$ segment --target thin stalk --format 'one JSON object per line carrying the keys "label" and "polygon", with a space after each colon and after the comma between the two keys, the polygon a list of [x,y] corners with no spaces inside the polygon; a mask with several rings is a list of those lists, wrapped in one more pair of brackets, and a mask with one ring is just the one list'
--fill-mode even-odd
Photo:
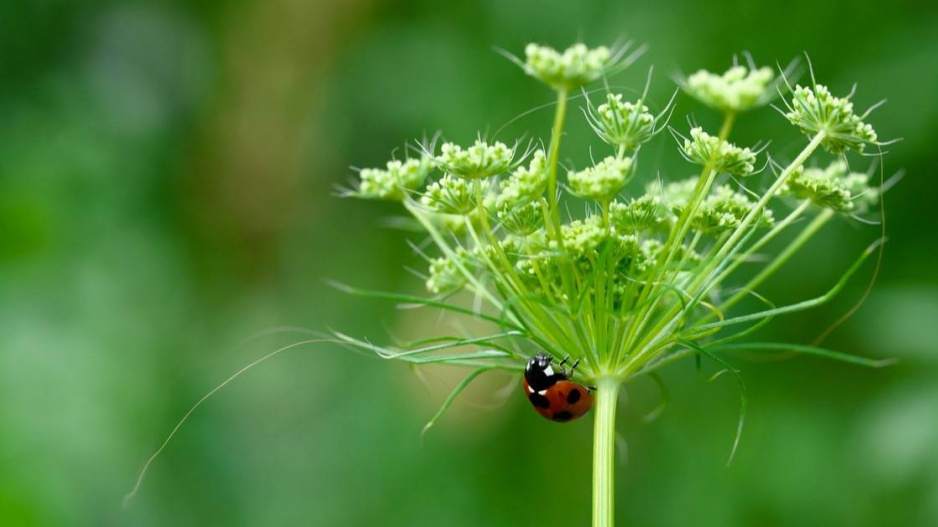
{"label": "thin stalk", "polygon": [[[729,276],[747,260],[751,256],[772,240],[783,231],[806,210],[811,205],[811,201],[806,199],[794,210],[781,221],[774,226],[771,231],[767,233],[750,247],[714,279],[714,283],[720,283]],[[758,282],[752,281],[742,287],[740,291],[732,298],[721,305],[721,308],[724,312],[737,303],[762,282]],[[713,319],[713,315],[709,314],[698,321],[702,323],[708,322]]]}
{"label": "thin stalk", "polygon": [[[544,220],[553,225],[554,237],[560,252],[564,257],[563,259],[566,263],[566,251],[563,243],[557,186],[557,169],[559,157],[559,151],[567,105],[567,92],[559,89],[549,151],[548,190],[548,207],[551,217]],[[569,300],[574,298],[573,278],[572,265],[561,265],[561,278]]]}
{"label": "thin stalk", "polygon": [[723,140],[727,140],[736,118],[736,113],[731,111],[730,111],[725,114],[725,117],[719,133],[719,137]]}
{"label": "thin stalk", "polygon": [[[727,241],[723,243],[711,259],[710,263],[699,273],[699,278],[688,287],[688,292],[698,299],[706,290],[701,290],[726,257],[731,257],[739,250],[738,243],[743,237],[756,217],[761,214],[770,199],[776,195],[780,187],[786,182],[790,175],[808,159],[820,145],[826,136],[826,131],[819,131],[797,157],[785,168],[759,201],[752,208],[739,225],[732,233]],[[631,349],[639,350],[631,362],[636,362],[640,356],[644,356],[649,340],[654,341],[664,328],[676,322],[676,317],[680,317],[688,310],[694,307],[695,301],[685,307],[673,307],[648,331],[644,331],[644,324],[632,332],[633,336],[645,335],[637,344],[629,345]],[[709,287],[715,286],[715,282],[710,282]]]}
{"label": "thin stalk", "polygon": [[597,382],[595,406],[594,431],[593,474],[593,527],[614,527],[614,506],[615,430],[616,406],[621,381],[615,377],[602,377]]}
{"label": "thin stalk", "polygon": [[549,153],[548,203],[551,214],[551,220],[553,224],[559,240],[561,223],[560,219],[558,198],[557,191],[557,167],[559,156],[559,150],[567,104],[567,93],[563,90],[559,90],[558,95]]}
{"label": "thin stalk", "polygon": [[734,231],[729,240],[720,248],[714,261],[718,262],[729,253],[738,248],[736,245],[746,232],[752,223],[762,212],[769,200],[773,198],[788,179],[790,175],[808,159],[820,145],[826,136],[826,131],[819,131],[801,153],[785,168],[776,180],[764,194],[762,198],[755,204]]}
{"label": "thin stalk", "polygon": [[[691,220],[706,197],[717,175],[712,169],[712,162],[708,161],[702,171],[691,197],[674,226],[665,244],[666,252],[664,258],[658,261],[650,274],[655,282],[660,281],[664,278],[668,266],[683,243],[684,238],[690,227]],[[634,348],[636,339],[640,337],[654,310],[658,304],[657,299],[643,308],[633,319],[629,326],[628,331],[629,336],[626,340],[626,348]],[[727,140],[735,120],[735,113],[729,112],[725,114],[719,134],[720,140]],[[638,304],[643,304],[649,297],[653,288],[649,287],[643,290],[639,297]]]}
{"label": "thin stalk", "polygon": [[767,266],[757,275],[750,280],[742,289],[722,305],[723,310],[727,310],[737,303],[751,291],[754,290],[770,277],[794,255],[817,231],[833,217],[833,210],[829,209],[825,209],[802,231],[796,239]]}

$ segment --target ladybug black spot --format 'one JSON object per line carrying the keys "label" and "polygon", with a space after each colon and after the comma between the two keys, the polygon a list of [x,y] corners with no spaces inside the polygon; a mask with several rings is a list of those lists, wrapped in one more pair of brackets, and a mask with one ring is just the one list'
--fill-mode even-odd
{"label": "ladybug black spot", "polygon": [[574,404],[581,399],[581,393],[578,389],[574,388],[568,394],[566,399],[568,404]]}
{"label": "ladybug black spot", "polygon": [[544,396],[536,392],[528,394],[529,399],[532,405],[537,408],[549,408],[550,404],[549,400]]}
{"label": "ladybug black spot", "polygon": [[551,420],[558,422],[565,422],[571,420],[574,416],[568,411],[562,411],[554,414]]}

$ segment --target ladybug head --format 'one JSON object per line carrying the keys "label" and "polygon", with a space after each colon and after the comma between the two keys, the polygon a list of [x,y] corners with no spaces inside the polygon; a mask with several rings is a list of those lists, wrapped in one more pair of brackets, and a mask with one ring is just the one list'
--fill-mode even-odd
{"label": "ladybug head", "polygon": [[535,370],[543,371],[548,369],[554,357],[544,353],[540,352],[533,357],[529,360],[527,366],[526,370]]}

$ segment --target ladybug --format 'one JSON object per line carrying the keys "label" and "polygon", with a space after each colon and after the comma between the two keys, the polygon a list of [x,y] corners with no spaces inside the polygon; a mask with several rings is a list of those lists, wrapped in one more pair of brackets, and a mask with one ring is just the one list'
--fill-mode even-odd
{"label": "ladybug", "polygon": [[562,368],[567,359],[563,360],[558,366],[559,371],[555,371],[551,364],[553,357],[543,353],[538,353],[527,362],[523,378],[523,388],[525,393],[535,410],[544,417],[556,422],[565,422],[574,420],[588,413],[593,404],[592,388],[574,382],[569,379],[580,360],[578,358],[568,372]]}

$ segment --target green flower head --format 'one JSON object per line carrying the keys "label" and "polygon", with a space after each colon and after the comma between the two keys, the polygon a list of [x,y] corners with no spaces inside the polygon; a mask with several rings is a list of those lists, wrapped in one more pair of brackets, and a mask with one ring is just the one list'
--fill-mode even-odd
{"label": "green flower head", "polygon": [[870,186],[870,175],[865,173],[858,173],[854,172],[849,174],[843,179],[843,183],[848,192],[850,192],[852,202],[854,205],[854,212],[866,212],[872,206],[878,203],[880,199],[881,189],[879,188]]}
{"label": "green flower head", "polygon": [[548,183],[548,170],[546,157],[543,150],[536,150],[533,155],[528,167],[518,167],[508,179],[503,180],[500,184],[501,192],[498,196],[498,207],[511,207],[525,204],[538,199],[543,195]]}
{"label": "green flower head", "polygon": [[869,175],[861,173],[848,173],[847,163],[838,159],[823,169],[819,168],[798,168],[782,188],[781,193],[793,196],[800,199],[808,199],[818,206],[835,210],[841,212],[854,212],[858,207],[865,209],[878,198],[878,191],[869,187]]}
{"label": "green flower head", "polygon": [[436,212],[453,215],[465,215],[474,211],[477,207],[476,195],[467,180],[449,175],[445,175],[440,180],[429,185],[420,201],[425,205]]}
{"label": "green flower head", "polygon": [[840,98],[832,95],[826,86],[816,85],[812,88],[798,85],[794,90],[791,103],[787,105],[788,111],[783,115],[804,133],[812,137],[823,131],[824,135],[820,145],[833,154],[841,154],[851,150],[862,152],[865,146],[877,143],[877,135],[871,126],[862,121],[867,115],[859,116],[854,113],[853,104],[849,101],[849,97]]}
{"label": "green flower head", "polygon": [[415,190],[421,186],[434,167],[433,159],[429,157],[423,157],[419,159],[409,159],[403,162],[397,160],[388,162],[385,169],[377,169],[371,168],[360,170],[360,184],[355,196],[365,198],[393,200],[398,201],[403,199],[406,192]]}
{"label": "green flower head", "polygon": [[[603,227],[601,218],[597,216],[591,216],[581,220],[575,220],[562,226],[563,248],[576,258],[588,258],[595,255],[600,245],[607,237],[607,232]],[[559,250],[559,245],[552,244],[550,249]]]}
{"label": "green flower head", "polygon": [[602,202],[611,200],[620,192],[627,182],[632,164],[630,157],[621,159],[611,156],[589,168],[581,171],[572,171],[568,173],[568,181],[574,194],[585,199],[591,199]]}
{"label": "green flower head", "polygon": [[601,46],[591,50],[584,44],[578,43],[568,48],[562,53],[552,48],[531,43],[526,46],[524,68],[526,73],[538,79],[556,90],[570,91],[596,80],[601,77],[609,66],[615,62],[613,54],[609,48]]}
{"label": "green flower head", "polygon": [[512,233],[519,236],[527,236],[539,230],[544,225],[544,220],[541,208],[541,204],[538,200],[523,205],[515,206],[500,206],[497,211],[497,216],[502,226]]}
{"label": "green flower head", "polygon": [[464,268],[472,264],[470,253],[461,248],[455,253],[454,258],[446,257],[437,258],[430,261],[429,276],[426,282],[426,287],[431,293],[438,294],[447,293],[459,290],[466,285],[467,281],[466,275],[459,268],[461,264]]}
{"label": "green flower head", "polygon": [[678,206],[682,208],[690,199],[698,182],[698,177],[694,176],[683,180],[669,183],[664,185],[658,181],[653,181],[646,186],[646,194],[659,197],[662,203],[666,208],[671,209]]}
{"label": "green flower head", "polygon": [[610,221],[618,231],[633,234],[640,233],[661,224],[666,218],[666,212],[661,198],[654,194],[647,194],[631,200],[627,203],[613,202],[610,206]]}
{"label": "green flower head", "polygon": [[[755,205],[745,194],[735,191],[727,185],[722,185],[715,188],[697,211],[692,220],[695,228],[705,233],[719,233],[735,229],[739,226]],[[765,209],[760,219],[760,226],[771,226],[773,222],[772,210]]]}
{"label": "green flower head", "polygon": [[505,172],[511,169],[514,155],[514,150],[503,143],[497,142],[489,144],[478,139],[473,145],[465,149],[453,143],[444,143],[441,148],[441,154],[436,159],[441,169],[450,174],[469,179],[485,179]]}
{"label": "green flower head", "polygon": [[656,127],[658,120],[641,101],[635,102],[622,102],[622,95],[609,93],[605,103],[594,109],[591,104],[587,104],[585,111],[590,125],[599,137],[605,142],[611,145],[624,148],[631,151],[650,139],[657,132]]}
{"label": "green flower head", "polygon": [[717,110],[727,113],[736,113],[748,110],[768,103],[774,97],[773,82],[774,76],[772,68],[764,67],[751,70],[743,66],[736,66],[732,67],[721,76],[702,69],[691,75],[680,83],[683,90],[706,105]]}
{"label": "green flower head", "polygon": [[695,127],[690,131],[691,137],[684,139],[682,153],[687,161],[703,166],[709,166],[717,173],[725,173],[738,176],[747,176],[753,173],[756,154],[748,148],[740,148],[724,140],[706,133],[699,127]]}

